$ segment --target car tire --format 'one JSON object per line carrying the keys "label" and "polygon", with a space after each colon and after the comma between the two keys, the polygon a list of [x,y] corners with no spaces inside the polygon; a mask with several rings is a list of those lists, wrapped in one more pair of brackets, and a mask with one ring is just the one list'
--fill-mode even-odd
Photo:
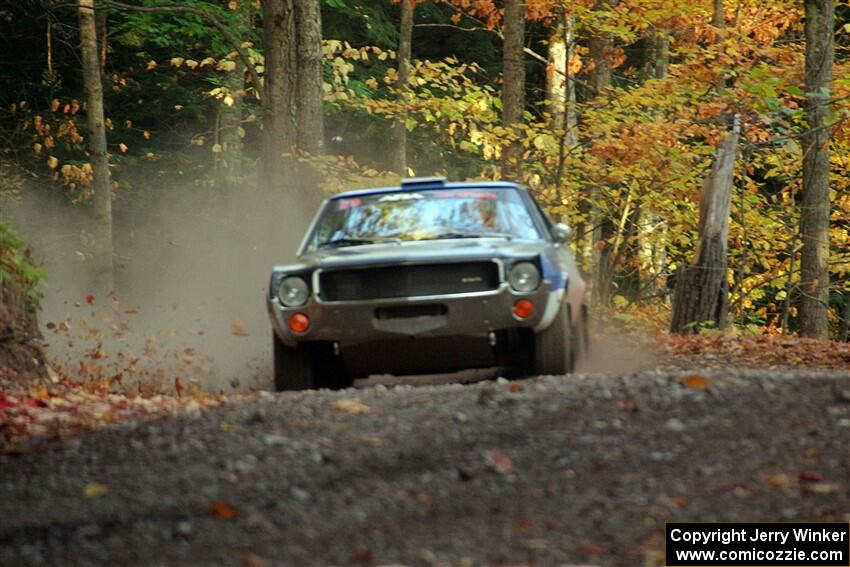
{"label": "car tire", "polygon": [[573,342],[571,338],[572,332],[569,305],[564,302],[550,325],[545,329],[539,332],[534,337],[532,370],[535,375],[562,375],[573,371]]}
{"label": "car tire", "polygon": [[582,312],[576,325],[572,330],[572,371],[577,370],[580,364],[587,359],[589,352],[589,327],[587,310],[586,306],[582,306]]}
{"label": "car tire", "polygon": [[293,347],[285,345],[277,335],[273,333],[274,382],[276,391],[299,390],[312,389],[316,387],[315,380],[315,366],[312,354],[304,344]]}

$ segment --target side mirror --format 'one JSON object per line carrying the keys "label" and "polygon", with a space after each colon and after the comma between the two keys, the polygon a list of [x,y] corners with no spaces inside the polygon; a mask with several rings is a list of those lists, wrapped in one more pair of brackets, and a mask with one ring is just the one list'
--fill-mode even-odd
{"label": "side mirror", "polygon": [[564,223],[556,223],[552,228],[552,235],[555,241],[559,243],[568,243],[572,235],[572,230],[570,226]]}

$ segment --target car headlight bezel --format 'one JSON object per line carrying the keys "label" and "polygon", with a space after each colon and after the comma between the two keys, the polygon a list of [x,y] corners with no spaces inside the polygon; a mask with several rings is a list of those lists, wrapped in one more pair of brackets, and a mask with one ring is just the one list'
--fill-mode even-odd
{"label": "car headlight bezel", "polygon": [[286,307],[300,307],[307,303],[311,293],[309,284],[303,277],[297,276],[287,276],[282,279],[278,285],[277,296],[282,305]]}
{"label": "car headlight bezel", "polygon": [[542,280],[540,270],[533,262],[527,261],[523,261],[515,264],[511,267],[508,278],[511,288],[515,291],[522,293],[529,293],[538,289]]}

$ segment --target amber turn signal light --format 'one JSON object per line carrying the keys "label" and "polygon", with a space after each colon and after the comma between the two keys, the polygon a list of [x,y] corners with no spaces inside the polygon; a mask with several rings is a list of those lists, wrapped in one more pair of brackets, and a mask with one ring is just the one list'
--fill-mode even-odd
{"label": "amber turn signal light", "polygon": [[292,332],[299,334],[306,332],[310,326],[310,321],[309,317],[305,314],[300,312],[293,314],[289,321],[289,327]]}
{"label": "amber turn signal light", "polygon": [[514,304],[513,308],[513,312],[515,316],[521,319],[526,319],[532,316],[534,312],[534,304],[530,300],[526,299],[518,299]]}

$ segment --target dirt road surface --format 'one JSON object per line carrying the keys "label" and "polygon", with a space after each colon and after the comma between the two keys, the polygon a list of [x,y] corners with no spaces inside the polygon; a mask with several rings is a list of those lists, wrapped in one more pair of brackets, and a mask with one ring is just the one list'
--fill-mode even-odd
{"label": "dirt road surface", "polygon": [[422,386],[378,384],[339,392],[268,393],[184,417],[117,425],[0,458],[0,565],[188,565],[259,566],[351,565],[469,566],[490,565],[593,565],[634,566],[663,564],[663,529],[666,521],[850,520],[850,375],[846,372],[726,369],[648,370],[630,374],[593,374]]}

